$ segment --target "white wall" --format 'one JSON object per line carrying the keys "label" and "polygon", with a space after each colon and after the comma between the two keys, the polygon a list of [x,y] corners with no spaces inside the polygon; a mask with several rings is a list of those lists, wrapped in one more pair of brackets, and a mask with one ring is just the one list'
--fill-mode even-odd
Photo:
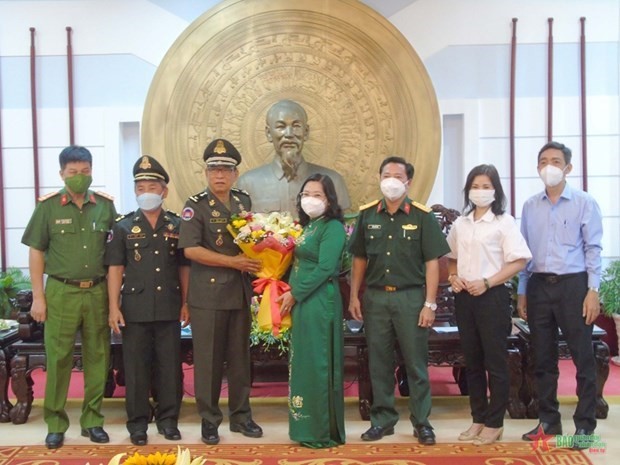
{"label": "white wall", "polygon": [[[442,115],[459,115],[463,123],[460,173],[449,173],[448,179],[463,179],[475,164],[492,162],[499,168],[508,192],[508,107],[509,52],[513,16],[518,18],[516,133],[516,211],[518,217],[524,200],[543,187],[536,175],[536,154],[546,137],[546,66],[540,52],[547,47],[547,17],[554,17],[554,40],[559,54],[554,65],[563,74],[554,76],[554,137],[573,148],[575,168],[569,182],[580,188],[581,159],[579,115],[578,58],[569,55],[578,48],[580,16],[586,17],[586,35],[590,54],[588,68],[588,109],[589,189],[599,202],[605,217],[604,260],[620,257],[620,170],[619,75],[618,56],[620,1],[546,0],[417,0],[388,19],[401,30],[424,61],[435,84]],[[27,249],[19,241],[34,206],[31,125],[28,65],[30,38],[29,27],[36,27],[38,114],[42,193],[61,187],[56,156],[68,142],[68,112],[66,107],[65,26],[72,26],[75,68],[76,142],[93,150],[95,187],[116,196],[118,210],[134,208],[125,182],[130,182],[124,157],[135,159],[135,141],[126,123],[139,123],[150,79],[168,48],[189,23],[168,9],[165,1],[128,0],[0,1],[0,100],[4,156],[8,265],[27,268]],[[443,158],[429,204],[455,198],[453,183],[446,183],[446,168],[456,166]],[[192,4],[196,15],[201,11],[189,0],[178,0],[175,5]],[[206,10],[214,1],[202,0]]]}

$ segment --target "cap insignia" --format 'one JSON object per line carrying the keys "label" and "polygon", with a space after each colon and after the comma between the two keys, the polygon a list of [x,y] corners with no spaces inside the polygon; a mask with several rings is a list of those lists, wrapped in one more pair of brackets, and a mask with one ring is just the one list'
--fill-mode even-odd
{"label": "cap insignia", "polygon": [[214,153],[219,155],[224,154],[226,154],[226,148],[224,144],[223,140],[218,140],[216,146],[213,151]]}
{"label": "cap insignia", "polygon": [[143,156],[142,159],[142,160],[139,166],[142,169],[150,169],[152,166],[147,156]]}

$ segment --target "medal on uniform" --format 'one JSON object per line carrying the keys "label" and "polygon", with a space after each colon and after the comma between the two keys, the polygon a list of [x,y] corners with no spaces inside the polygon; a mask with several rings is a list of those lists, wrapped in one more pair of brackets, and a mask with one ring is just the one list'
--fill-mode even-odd
{"label": "medal on uniform", "polygon": [[219,246],[221,247],[224,243],[222,234],[220,233],[218,236],[218,237],[215,242],[217,246]]}
{"label": "medal on uniform", "polygon": [[215,207],[215,201],[214,199],[210,199],[209,202],[209,206],[213,207],[214,205]]}
{"label": "medal on uniform", "polygon": [[216,210],[212,210],[211,213],[212,216],[214,217],[218,217],[222,214],[220,212]]}
{"label": "medal on uniform", "polygon": [[236,195],[233,195],[233,199],[238,202],[240,202],[239,196],[238,198]]}
{"label": "medal on uniform", "polygon": [[174,229],[174,225],[172,224],[168,224],[167,227],[168,230],[171,231]]}
{"label": "medal on uniform", "polygon": [[134,260],[137,262],[139,262],[141,259],[142,258],[140,254],[136,248],[134,251]]}
{"label": "medal on uniform", "polygon": [[131,232],[135,234],[141,232],[141,228],[140,227],[136,225],[137,226],[134,226],[131,230]]}

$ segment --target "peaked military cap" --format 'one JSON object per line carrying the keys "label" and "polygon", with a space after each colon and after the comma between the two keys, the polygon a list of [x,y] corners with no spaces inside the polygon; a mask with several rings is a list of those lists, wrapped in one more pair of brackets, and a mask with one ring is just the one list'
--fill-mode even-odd
{"label": "peaked military cap", "polygon": [[207,165],[213,166],[217,165],[236,166],[240,164],[241,160],[241,156],[239,152],[232,143],[224,139],[219,138],[212,141],[206,148],[203,155],[203,159]]}
{"label": "peaked military cap", "polygon": [[168,183],[169,181],[169,175],[160,163],[154,158],[148,155],[144,155],[138,159],[134,165],[133,169],[134,181],[153,180],[159,180]]}

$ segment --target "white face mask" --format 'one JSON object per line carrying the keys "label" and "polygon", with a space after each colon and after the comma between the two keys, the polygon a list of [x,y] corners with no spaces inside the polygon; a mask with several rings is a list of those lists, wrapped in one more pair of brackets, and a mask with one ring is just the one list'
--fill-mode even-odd
{"label": "white face mask", "polygon": [[564,175],[564,170],[552,165],[547,165],[540,170],[539,175],[542,180],[547,187],[555,187],[563,181]]}
{"label": "white face mask", "polygon": [[469,200],[475,205],[482,208],[491,205],[495,199],[495,190],[485,189],[470,189],[469,194]]}
{"label": "white face mask", "polygon": [[154,210],[158,208],[162,205],[163,201],[162,195],[153,193],[144,193],[136,196],[137,203],[141,210],[146,211],[150,211]]}
{"label": "white face mask", "polygon": [[407,187],[404,183],[399,180],[395,178],[389,177],[391,178],[386,178],[381,181],[380,186],[381,191],[388,200],[393,201],[398,199],[402,197],[406,192]]}
{"label": "white face mask", "polygon": [[326,203],[322,200],[318,198],[306,196],[301,198],[301,207],[304,212],[311,218],[316,218],[324,214],[326,209]]}

